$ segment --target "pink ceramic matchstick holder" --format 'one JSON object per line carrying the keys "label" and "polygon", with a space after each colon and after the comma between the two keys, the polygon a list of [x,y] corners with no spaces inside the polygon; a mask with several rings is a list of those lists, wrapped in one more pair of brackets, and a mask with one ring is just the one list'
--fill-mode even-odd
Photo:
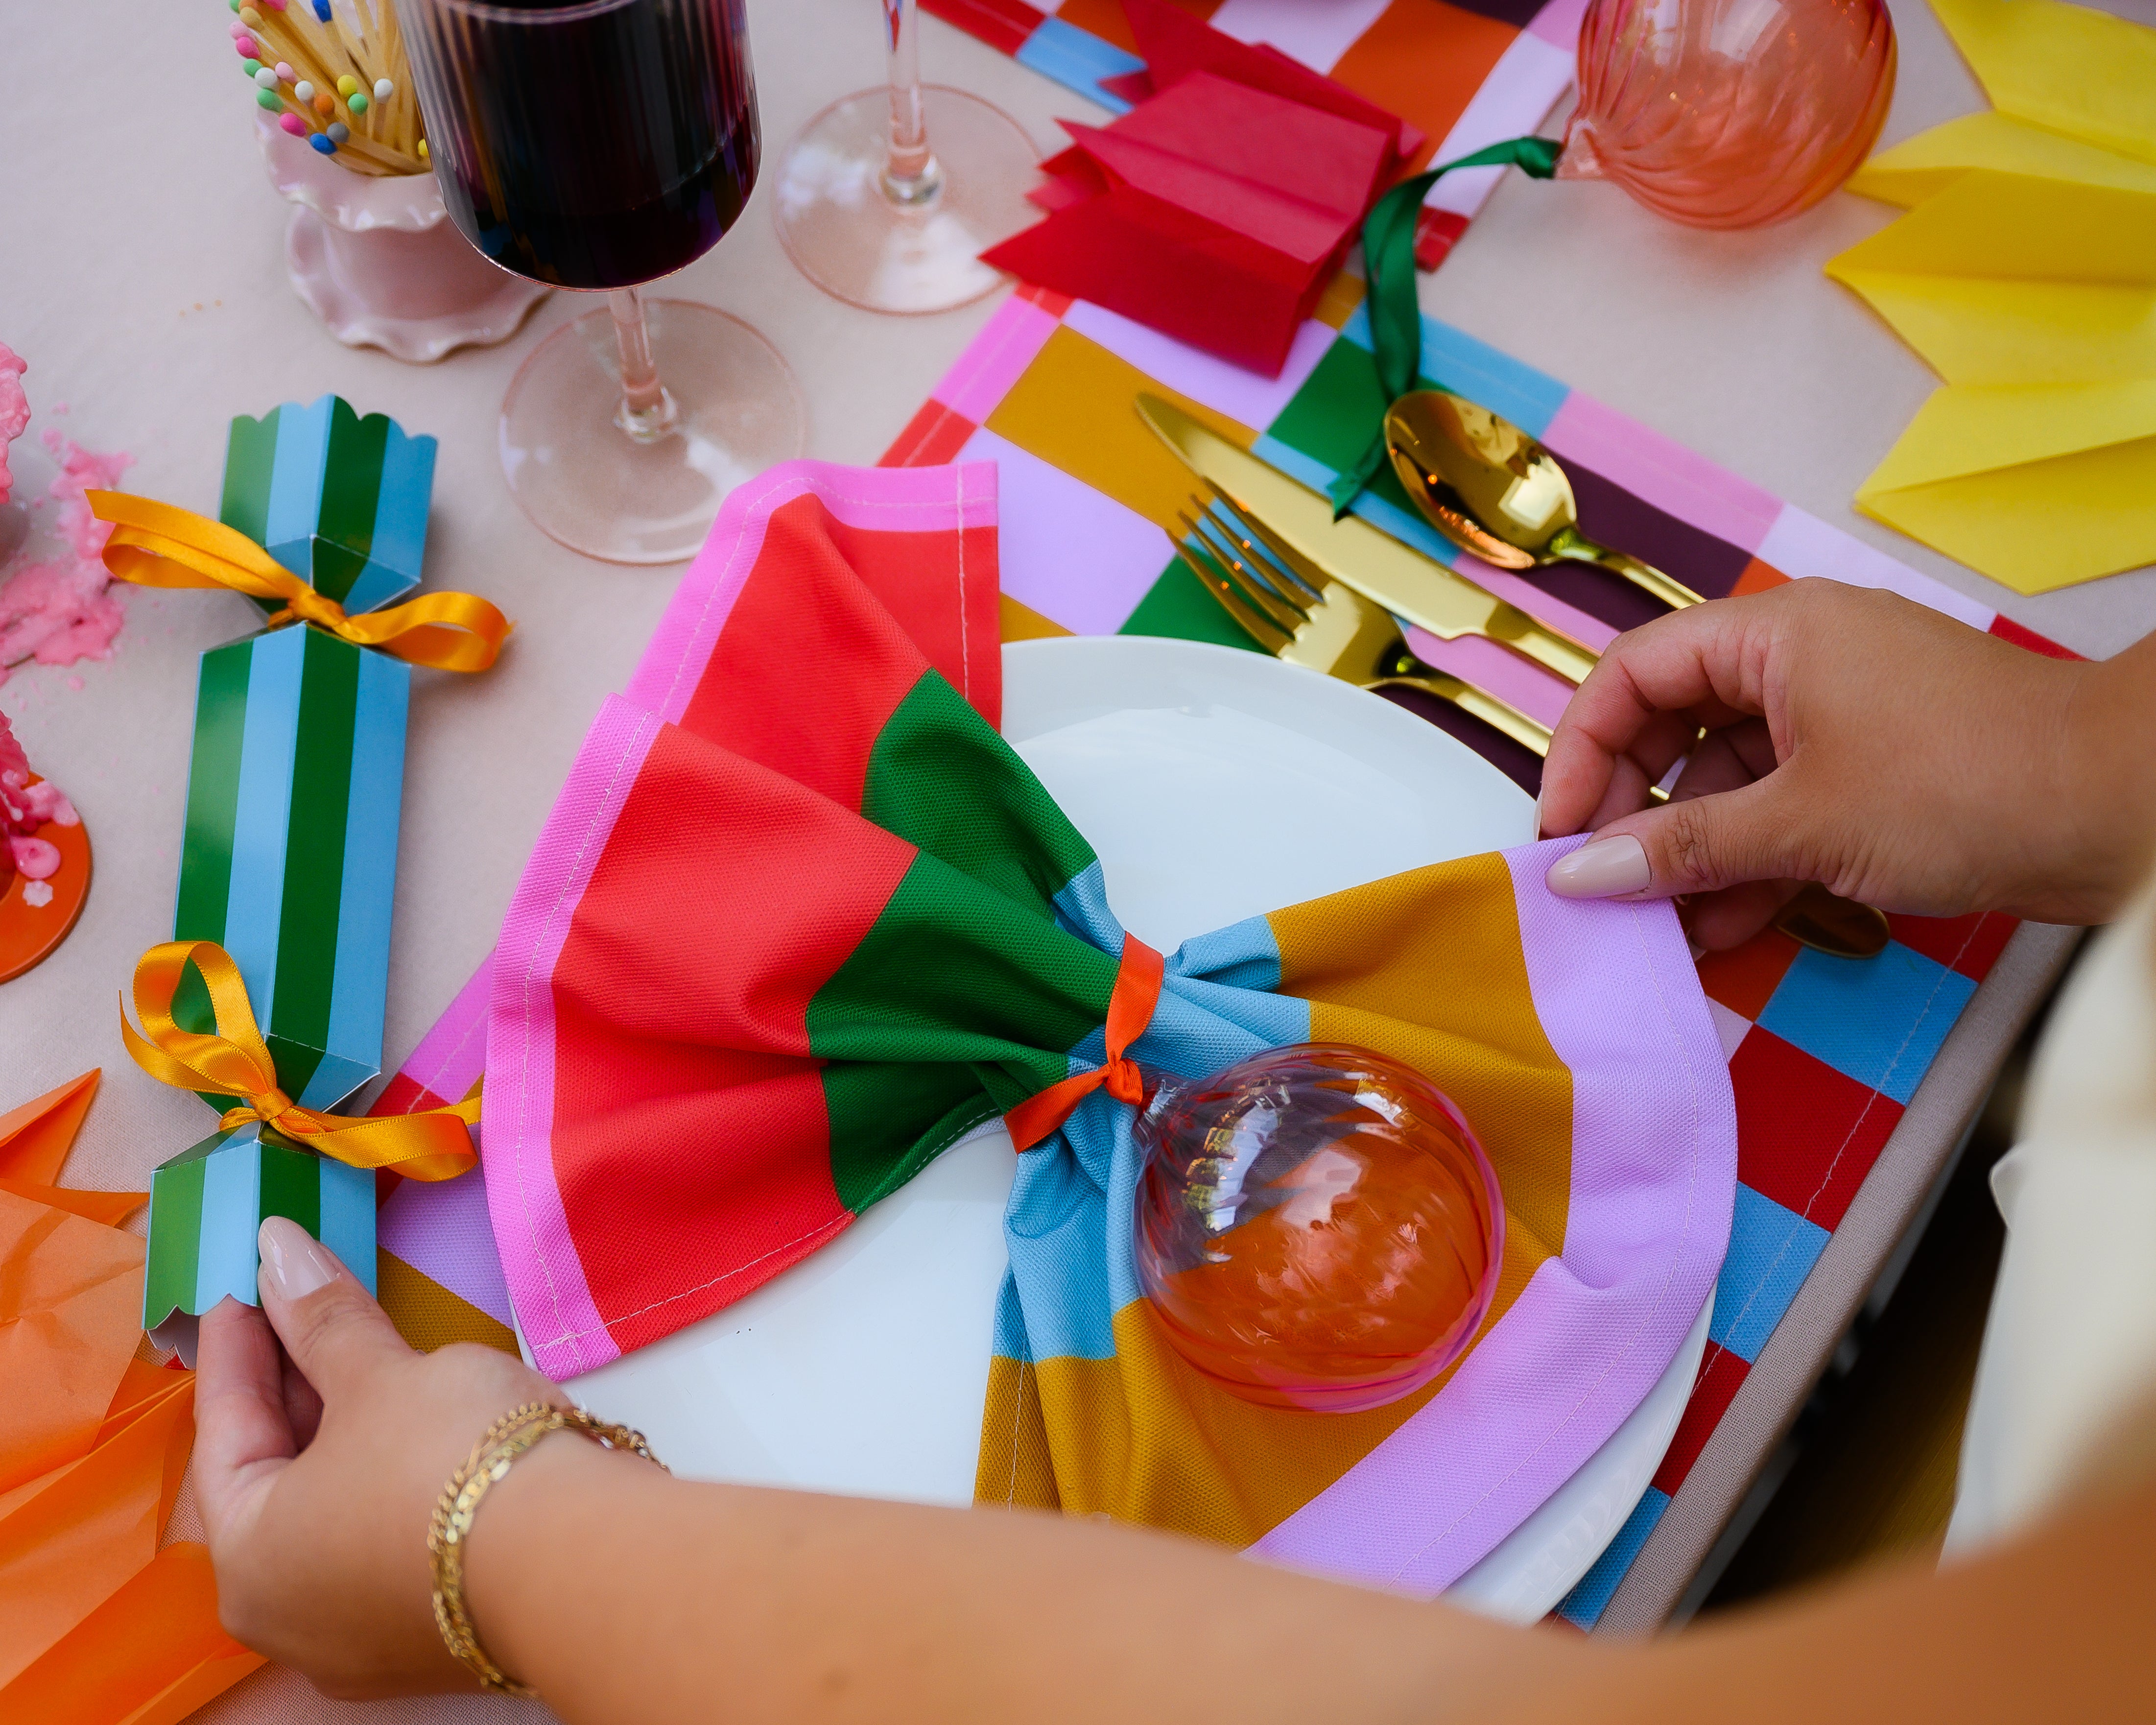
{"label": "pink ceramic matchstick holder", "polygon": [[545,285],[497,268],[469,244],[449,219],[433,174],[370,176],[352,172],[262,116],[256,126],[271,183],[293,206],[286,235],[287,271],[296,293],[339,340],[349,346],[373,346],[410,363],[432,362],[461,346],[495,344],[511,336],[548,290]]}

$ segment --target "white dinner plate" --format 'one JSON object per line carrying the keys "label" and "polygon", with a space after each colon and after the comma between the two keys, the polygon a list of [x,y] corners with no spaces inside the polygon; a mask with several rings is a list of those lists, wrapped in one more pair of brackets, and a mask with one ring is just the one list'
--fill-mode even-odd
{"label": "white dinner plate", "polygon": [[[1522,843],[1532,836],[1532,801],[1511,781],[1438,727],[1347,684],[1245,651],[1163,639],[1110,637],[1025,641],[1004,647],[1004,732],[1102,860],[1111,904],[1128,929],[1159,950],[1250,916],[1416,866]],[[677,1475],[952,1505],[971,1502],[996,1296],[1006,1262],[1001,1222],[1015,1163],[1007,1134],[994,1122],[963,1140],[826,1247],[726,1309],[573,1381],[578,1400],[644,1430]],[[1705,1313],[1660,1386],[1573,1480],[1462,1580],[1465,1602],[1522,1621],[1543,1616],[1586,1569],[1636,1504],[1667,1445],[1695,1376],[1707,1322]]]}

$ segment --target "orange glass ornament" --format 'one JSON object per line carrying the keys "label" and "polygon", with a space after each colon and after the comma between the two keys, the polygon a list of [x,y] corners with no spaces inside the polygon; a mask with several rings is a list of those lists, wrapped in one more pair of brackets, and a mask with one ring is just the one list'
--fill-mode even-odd
{"label": "orange glass ornament", "polygon": [[1169,1342],[1199,1373],[1239,1396],[1262,1405],[1339,1413],[1378,1407],[1419,1389],[1465,1352],[1488,1312],[1502,1261],[1504,1218],[1496,1177],[1462,1113],[1418,1071],[1366,1049],[1301,1044],[1263,1053],[1202,1081],[1163,1081],[1134,1130],[1145,1160],[1137,1185],[1135,1254],[1138,1280]]}
{"label": "orange glass ornament", "polygon": [[1789,218],[1818,202],[1853,173],[1875,144],[1892,99],[1897,61],[1893,28],[1884,0],[1593,0],[1583,23],[1578,53],[1578,100],[1555,177],[1611,180],[1649,208],[1679,223],[1719,229],[1758,226]]}

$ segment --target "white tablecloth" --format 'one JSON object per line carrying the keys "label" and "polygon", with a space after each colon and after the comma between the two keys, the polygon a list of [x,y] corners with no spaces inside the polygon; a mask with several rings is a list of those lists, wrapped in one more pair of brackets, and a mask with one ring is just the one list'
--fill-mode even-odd
{"label": "white tablecloth", "polygon": [[[0,25],[10,99],[0,106],[0,337],[28,359],[33,432],[15,447],[21,496],[50,475],[35,434],[53,425],[92,449],[133,454],[126,489],[214,513],[228,418],[331,390],[441,440],[426,569],[430,584],[488,595],[518,621],[514,645],[487,675],[416,679],[406,774],[387,1040],[393,1062],[408,1050],[486,952],[530,844],[600,699],[622,685],[680,572],[596,565],[557,547],[527,523],[506,492],[495,458],[495,414],[512,372],[537,340],[582,306],[557,295],[512,341],[421,368],[335,343],[291,293],[282,264],[285,209],[265,181],[220,6],[99,0],[33,7],[18,0]],[[1527,182],[1512,176],[1424,293],[1429,310],[1710,456],[1807,510],[2083,652],[2108,654],[2156,624],[2156,569],[2025,600],[1853,513],[1848,500],[1934,385],[1928,371],[1820,266],[1895,212],[1843,194],[1791,223],[1751,234],[1707,234],[1661,223],[1606,185]],[[100,1064],[107,1080],[65,1173],[71,1184],[141,1188],[153,1164],[203,1135],[200,1104],[136,1072],[118,1042],[116,999],[143,947],[170,933],[198,653],[248,628],[246,602],[218,594],[125,590],[129,620],[110,663],[14,671],[0,696],[35,765],[70,793],[95,837],[96,880],[80,925],[58,956],[0,991],[0,1109]],[[720,304],[762,327],[794,367],[811,406],[810,454],[839,461],[873,462],[993,310],[995,300],[931,319],[885,320],[826,299],[792,270],[771,228],[767,186],[721,245],[656,291]],[[750,0],[767,162],[824,102],[882,75],[875,0]],[[1075,95],[931,18],[921,24],[926,75],[989,95],[1053,148],[1055,116],[1101,117]],[[1888,143],[1983,102],[1922,0],[1894,0],[1902,59]],[[334,1710],[287,1672],[254,1677],[201,1715],[214,1722],[478,1717],[514,1703],[441,1702]]]}

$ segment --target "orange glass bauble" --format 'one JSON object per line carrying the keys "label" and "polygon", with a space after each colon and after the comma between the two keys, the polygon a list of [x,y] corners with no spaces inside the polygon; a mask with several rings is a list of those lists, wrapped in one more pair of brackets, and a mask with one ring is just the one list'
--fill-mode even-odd
{"label": "orange glass bauble", "polygon": [[1812,206],[1852,174],[1876,142],[1892,95],[1897,57],[1892,26],[1884,0],[1592,0],[1582,26],[1578,57],[1578,100],[1557,167],[1557,177],[1614,181],[1647,208],[1680,223],[1709,228],[1748,228],[1784,219]]}
{"label": "orange glass bauble", "polygon": [[1138,1279],[1169,1342],[1198,1372],[1245,1399],[1276,1407],[1346,1413],[1378,1406],[1420,1389],[1466,1348],[1490,1309],[1502,1254],[1503,1210],[1495,1174],[1462,1113],[1418,1071],[1366,1049],[1301,1044],[1263,1053],[1202,1081],[1163,1081],[1135,1129],[1144,1161],[1137,1189],[1135,1250]]}

